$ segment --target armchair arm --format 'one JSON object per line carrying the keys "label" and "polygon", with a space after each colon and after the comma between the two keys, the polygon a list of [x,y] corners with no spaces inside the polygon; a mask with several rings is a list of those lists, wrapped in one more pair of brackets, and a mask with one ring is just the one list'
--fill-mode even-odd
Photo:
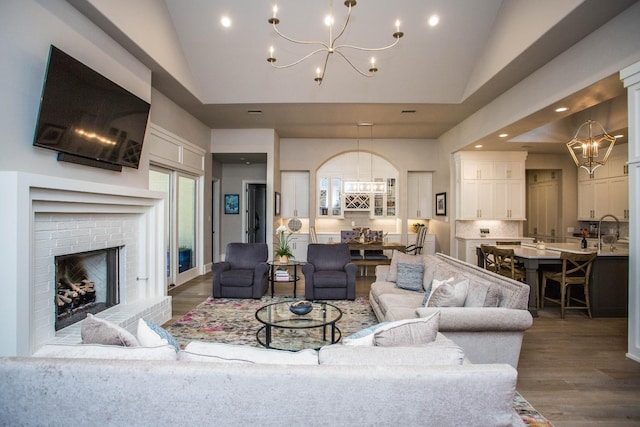
{"label": "armchair arm", "polygon": [[309,288],[310,290],[313,286],[313,274],[315,271],[315,267],[312,263],[307,263],[302,265],[302,272],[304,276],[305,285],[305,289]]}
{"label": "armchair arm", "polygon": [[212,294],[215,298],[221,295],[221,283],[220,281],[221,277],[221,273],[225,271],[230,269],[230,262],[221,262],[213,263],[212,268],[213,277],[212,279],[213,285]]}
{"label": "armchair arm", "polygon": [[253,296],[255,298],[261,298],[268,286],[268,278],[269,266],[266,262],[262,262],[257,264],[254,270]]}

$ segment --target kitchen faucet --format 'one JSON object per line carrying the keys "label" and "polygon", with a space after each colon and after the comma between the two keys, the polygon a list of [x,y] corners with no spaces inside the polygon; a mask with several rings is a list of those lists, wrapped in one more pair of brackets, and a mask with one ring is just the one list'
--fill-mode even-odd
{"label": "kitchen faucet", "polygon": [[599,221],[598,232],[598,254],[601,250],[601,236],[602,222],[604,218],[609,217],[613,218],[616,222],[616,234],[614,239],[611,243],[611,251],[615,250],[613,245],[618,241],[620,234],[620,223],[617,217],[612,214],[606,214],[601,217]]}

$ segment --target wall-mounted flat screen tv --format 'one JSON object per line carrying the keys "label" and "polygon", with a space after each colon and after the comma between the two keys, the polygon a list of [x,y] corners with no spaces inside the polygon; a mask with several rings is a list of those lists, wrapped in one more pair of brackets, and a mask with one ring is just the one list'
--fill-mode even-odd
{"label": "wall-mounted flat screen tv", "polygon": [[51,46],[33,145],[59,151],[58,159],[100,167],[104,165],[117,165],[106,169],[121,170],[122,166],[138,168],[150,109],[150,104],[55,47]]}

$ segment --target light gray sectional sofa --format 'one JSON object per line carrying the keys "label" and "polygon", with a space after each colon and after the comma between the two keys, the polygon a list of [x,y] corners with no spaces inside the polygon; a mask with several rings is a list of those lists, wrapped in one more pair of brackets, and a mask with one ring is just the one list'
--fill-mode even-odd
{"label": "light gray sectional sofa", "polygon": [[[108,426],[246,425],[279,426],[299,425],[310,426],[456,426],[466,425],[489,426],[525,426],[513,408],[517,371],[507,364],[463,364],[464,354],[458,346],[440,336],[432,345],[409,347],[350,346],[340,344],[294,353],[225,344],[192,343],[177,354],[171,347],[103,349],[93,344],[84,358],[63,357],[65,352],[78,350],[58,345],[40,352],[50,357],[0,358],[0,425],[37,426],[95,425]],[[145,360],[119,360],[129,349]],[[107,351],[109,359],[100,358],[100,351]]]}
{"label": "light gray sectional sofa", "polygon": [[[441,311],[439,330],[464,349],[466,357],[473,363],[506,363],[517,368],[524,331],[532,325],[533,319],[528,310],[529,286],[443,254],[411,256],[395,252],[391,264],[376,266],[376,281],[371,285],[370,296],[371,305],[379,321],[390,321],[418,317],[426,317],[436,311]],[[468,279],[468,291],[462,307],[423,307],[425,294],[433,279],[443,280],[454,278],[453,283]],[[421,262],[424,266],[423,286],[417,291],[404,289],[397,287],[397,275],[393,269],[403,262]]]}

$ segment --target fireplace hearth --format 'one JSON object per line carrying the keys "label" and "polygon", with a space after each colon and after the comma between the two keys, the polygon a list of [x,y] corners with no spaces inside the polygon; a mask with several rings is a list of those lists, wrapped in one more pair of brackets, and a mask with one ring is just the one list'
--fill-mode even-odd
{"label": "fireplace hearth", "polygon": [[87,313],[95,314],[119,303],[119,259],[120,247],[113,247],[104,249],[55,257],[56,290],[54,300],[56,313],[55,330],[59,330],[80,321],[86,317]]}

